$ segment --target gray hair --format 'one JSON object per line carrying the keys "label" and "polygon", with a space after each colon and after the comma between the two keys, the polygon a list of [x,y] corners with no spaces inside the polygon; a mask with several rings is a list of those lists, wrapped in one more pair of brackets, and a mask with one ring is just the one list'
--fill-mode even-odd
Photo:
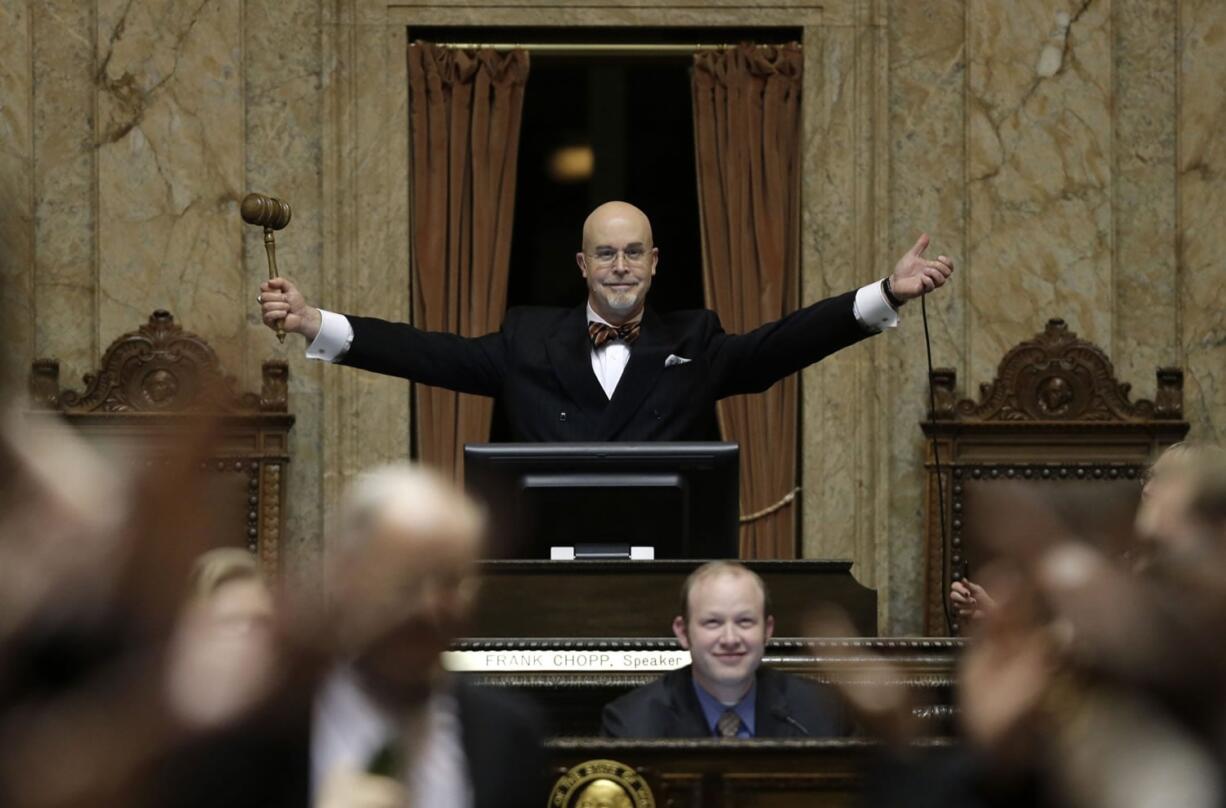
{"label": "gray hair", "polygon": [[421,535],[446,534],[473,541],[480,551],[485,534],[486,518],[483,509],[457,486],[429,468],[405,462],[399,462],[377,467],[362,473],[352,485],[343,500],[337,539],[337,551],[344,553],[360,549],[380,526],[393,523],[410,534]]}

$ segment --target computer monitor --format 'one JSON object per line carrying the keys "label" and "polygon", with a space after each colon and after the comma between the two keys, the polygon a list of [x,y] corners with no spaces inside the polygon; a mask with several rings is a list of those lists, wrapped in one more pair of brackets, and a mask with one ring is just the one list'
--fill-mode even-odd
{"label": "computer monitor", "polygon": [[739,476],[739,446],[734,443],[697,442],[661,443],[532,443],[469,444],[465,446],[465,476],[467,490],[486,505],[490,514],[490,558],[548,559],[554,546],[652,546],[656,558],[738,558]]}

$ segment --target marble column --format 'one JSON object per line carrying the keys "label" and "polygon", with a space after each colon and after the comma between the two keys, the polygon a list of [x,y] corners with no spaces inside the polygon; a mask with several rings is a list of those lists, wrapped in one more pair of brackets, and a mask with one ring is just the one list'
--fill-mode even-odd
{"label": "marble column", "polygon": [[0,69],[0,340],[5,347],[0,365],[0,396],[23,391],[34,346],[35,314],[34,249],[32,224],[34,215],[34,148],[32,34],[32,15],[27,0],[0,0]]}
{"label": "marble column", "polygon": [[[324,306],[323,270],[325,202],[323,192],[323,60],[320,0],[245,0],[241,24],[243,62],[244,144],[244,190],[264,193],[289,201],[294,214],[289,226],[277,234],[277,256],[280,273],[294,281],[313,300]],[[243,349],[244,378],[256,379],[263,360],[274,357],[287,359],[290,367],[290,402],[296,421],[290,440],[287,492],[291,506],[287,512],[283,557],[288,578],[314,591],[319,589],[325,511],[324,478],[329,460],[324,455],[324,420],[329,404],[323,388],[326,376],[339,370],[304,358],[305,340],[291,334],[283,346],[262,322],[254,299],[268,271],[261,228],[246,226],[242,232],[241,312],[244,316]]]}
{"label": "marble column", "polygon": [[186,328],[207,336],[226,367],[239,367],[243,356],[243,332],[250,298],[243,298],[242,225],[236,210],[243,191],[244,109],[240,39],[241,5],[223,0],[97,0],[97,89],[98,344],[103,346],[145,319],[154,308],[168,308]]}
{"label": "marble column", "polygon": [[1221,215],[1226,208],[1226,143],[1221,135],[1226,114],[1226,99],[1219,89],[1226,85],[1226,5],[1212,0],[1182,0],[1179,39],[1178,180],[1179,184],[1177,210],[1179,237],[1178,271],[1182,358],[1186,369],[1185,410],[1193,426],[1192,436],[1219,443],[1226,442],[1226,234]]}
{"label": "marble column", "polygon": [[97,225],[94,204],[96,165],[94,145],[95,123],[95,93],[91,77],[97,72],[93,45],[94,15],[92,5],[75,0],[49,0],[32,4],[34,71],[34,115],[35,245],[34,280],[38,302],[36,318],[36,354],[61,360],[61,380],[76,384],[99,354],[96,329],[97,281],[96,271]]}

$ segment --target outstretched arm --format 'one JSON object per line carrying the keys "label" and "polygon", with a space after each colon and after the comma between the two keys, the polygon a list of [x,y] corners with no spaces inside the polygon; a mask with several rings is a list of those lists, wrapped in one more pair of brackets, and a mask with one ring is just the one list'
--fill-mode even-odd
{"label": "outstretched arm", "polygon": [[917,241],[898,261],[890,276],[878,283],[870,284],[857,291],[820,301],[742,335],[726,335],[718,327],[710,343],[712,361],[718,378],[717,393],[718,397],[763,391],[781,379],[867,336],[897,323],[897,309],[908,301],[928,293],[945,284],[954,271],[953,259],[942,254],[934,260],[923,257],[930,241],[927,234],[921,234]]}
{"label": "outstretched arm", "polygon": [[408,324],[388,322],[374,318],[341,315],[311,306],[292,282],[282,277],[262,282],[259,298],[264,323],[274,330],[281,321],[287,333],[299,333],[308,341],[308,358],[324,359],[383,374],[402,377],[415,382],[477,395],[496,396],[501,389],[505,360],[503,337],[498,333],[476,338],[468,338],[448,333],[423,331]]}

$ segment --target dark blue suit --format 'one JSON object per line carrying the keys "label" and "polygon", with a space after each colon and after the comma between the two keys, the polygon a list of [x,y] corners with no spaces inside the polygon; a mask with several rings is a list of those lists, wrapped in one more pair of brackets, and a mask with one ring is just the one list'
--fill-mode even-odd
{"label": "dark blue suit", "polygon": [[[601,733],[606,736],[632,738],[687,738],[710,737],[712,733],[694,688],[690,665],[667,673],[659,679],[625,694],[603,708]],[[760,666],[757,675],[757,689],[754,713],[755,738],[842,737],[850,733],[849,721],[840,701],[829,687],[810,682],[799,677]]]}

